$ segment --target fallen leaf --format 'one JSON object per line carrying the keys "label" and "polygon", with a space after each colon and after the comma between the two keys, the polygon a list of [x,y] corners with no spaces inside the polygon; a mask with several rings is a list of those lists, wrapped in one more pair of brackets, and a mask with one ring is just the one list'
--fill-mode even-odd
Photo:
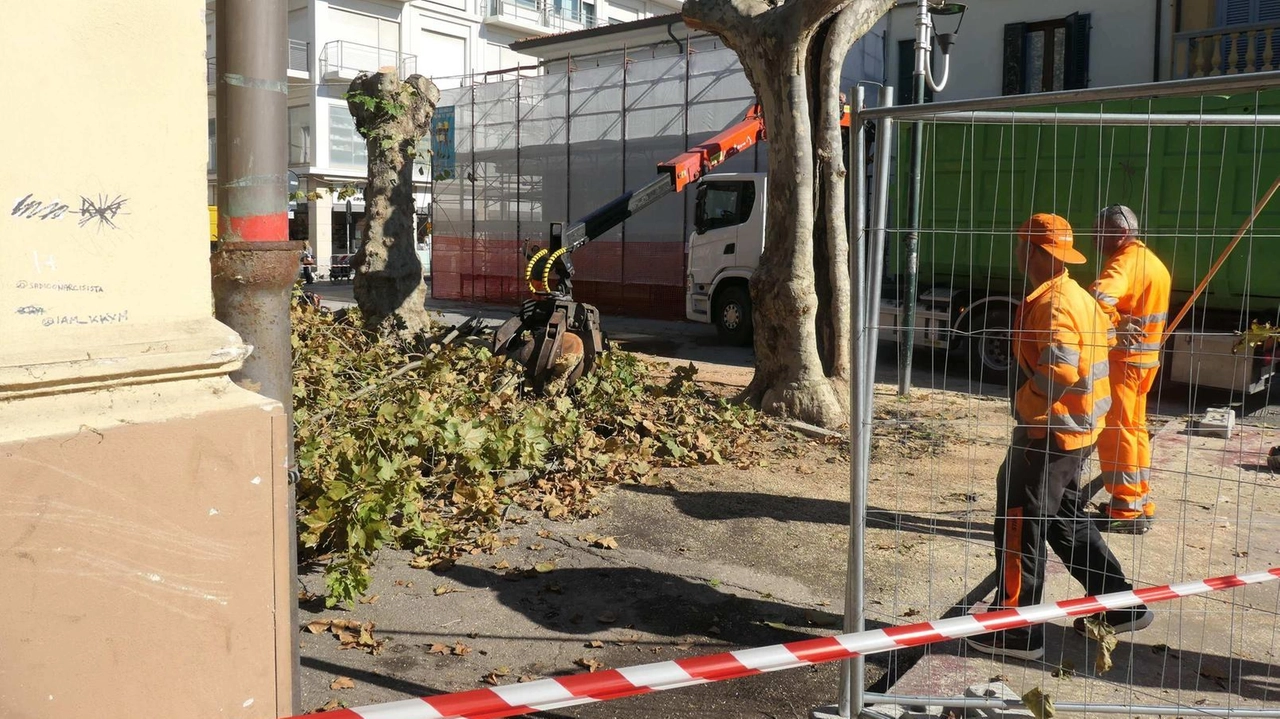
{"label": "fallen leaf", "polygon": [[722,584],[721,580],[716,579],[712,579],[708,581],[709,586],[713,587],[718,587]]}
{"label": "fallen leaf", "polygon": [[463,656],[471,652],[472,650],[469,646],[464,644],[465,643],[458,642],[451,649],[452,654],[458,656]]}
{"label": "fallen leaf", "polygon": [[599,640],[593,640],[584,645],[590,648],[600,648],[604,647],[604,643]]}
{"label": "fallen leaf", "polygon": [[618,549],[618,544],[615,537],[609,536],[607,537],[602,537],[598,538],[591,543],[593,546],[604,549]]}
{"label": "fallen leaf", "polygon": [[428,649],[428,653],[443,655],[450,653],[451,649],[448,645],[437,643],[432,643]]}
{"label": "fallen leaf", "polygon": [[355,687],[355,682],[351,678],[343,676],[335,678],[330,685],[330,690],[336,690],[351,689]]}
{"label": "fallen leaf", "polygon": [[575,664],[581,667],[588,669],[588,671],[593,673],[606,666],[601,662],[592,658],[583,657],[574,661]]}
{"label": "fallen leaf", "polygon": [[517,678],[517,683],[526,683],[530,682],[535,681],[535,677],[531,675],[522,675]]}
{"label": "fallen leaf", "polygon": [[548,530],[545,529],[537,531],[537,536],[544,539],[552,537],[552,532]]}
{"label": "fallen leaf", "polygon": [[1050,695],[1045,693],[1038,687],[1034,687],[1023,695],[1022,699],[1028,710],[1033,714],[1036,719],[1051,719],[1056,716],[1056,710],[1054,706]]}
{"label": "fallen leaf", "polygon": [[587,533],[576,536],[578,540],[586,543],[591,544],[595,542],[599,539],[599,535],[592,533]]}
{"label": "fallen leaf", "polygon": [[1246,558],[1249,554],[1247,550],[1243,550],[1233,549],[1231,554],[1235,557],[1240,558]]}
{"label": "fallen leaf", "polygon": [[685,650],[693,649],[694,643],[692,640],[681,640],[674,643],[675,648]]}
{"label": "fallen leaf", "polygon": [[538,573],[549,573],[556,569],[556,563],[553,561],[548,561],[546,562],[540,562],[534,565],[534,570]]}
{"label": "fallen leaf", "polygon": [[1097,641],[1098,647],[1095,659],[1095,670],[1099,675],[1112,669],[1113,663],[1111,656],[1118,643],[1114,629],[1101,618],[1086,617],[1084,621],[1087,638]]}
{"label": "fallen leaf", "polygon": [[312,634],[320,634],[330,629],[330,622],[319,620],[308,623],[305,628]]}
{"label": "fallen leaf", "polygon": [[511,565],[506,559],[502,559],[495,563],[491,568],[498,570],[502,570],[509,569]]}
{"label": "fallen leaf", "polygon": [[376,594],[361,598],[357,601],[361,604],[371,605],[377,602],[380,598],[380,594]]}
{"label": "fallen leaf", "polygon": [[597,623],[610,624],[616,622],[618,618],[615,613],[606,611],[596,616]]}
{"label": "fallen leaf", "polygon": [[331,711],[344,707],[344,704],[339,700],[335,698],[330,700],[316,711],[324,712]]}
{"label": "fallen leaf", "polygon": [[460,591],[456,586],[450,585],[438,585],[433,590],[434,595],[439,596]]}
{"label": "fallen leaf", "polygon": [[531,551],[540,551],[545,549],[545,545],[539,542],[529,545],[528,549]]}

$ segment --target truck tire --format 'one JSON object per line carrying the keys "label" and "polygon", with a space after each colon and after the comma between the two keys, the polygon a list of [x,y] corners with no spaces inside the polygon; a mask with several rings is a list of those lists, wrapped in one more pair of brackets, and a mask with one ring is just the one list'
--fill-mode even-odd
{"label": "truck tire", "polygon": [[735,346],[744,346],[750,344],[752,337],[752,309],[750,297],[747,287],[735,284],[721,289],[715,296],[712,309],[713,320],[718,334],[722,341]]}
{"label": "truck tire", "polygon": [[1008,381],[1013,362],[1011,337],[1013,309],[1002,302],[985,304],[972,312],[968,320],[969,339],[968,343],[970,375],[987,382],[1005,385]]}

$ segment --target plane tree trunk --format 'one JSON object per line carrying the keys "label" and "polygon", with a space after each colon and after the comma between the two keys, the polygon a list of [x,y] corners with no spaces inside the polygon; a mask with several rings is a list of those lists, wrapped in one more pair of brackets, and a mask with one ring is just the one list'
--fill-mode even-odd
{"label": "plane tree trunk", "polygon": [[761,104],[769,143],[769,176],[765,250],[751,282],[756,373],[740,399],[770,412],[833,428],[849,423],[847,385],[850,375],[850,293],[844,191],[845,170],[841,148],[839,85],[841,67],[852,43],[868,31],[893,4],[894,0],[788,0],[779,4],[758,0],[686,0],[683,13],[687,25],[715,33],[737,54]]}
{"label": "plane tree trunk", "polygon": [[416,219],[413,198],[412,172],[420,141],[427,132],[441,93],[429,79],[415,74],[401,82],[393,68],[384,68],[381,72],[359,75],[350,85],[346,98],[357,129],[366,141],[368,153],[368,175],[364,194],[366,211],[364,241],[352,260],[354,298],[368,327],[383,327],[413,335],[431,325],[425,303],[427,296],[421,263],[415,251]]}

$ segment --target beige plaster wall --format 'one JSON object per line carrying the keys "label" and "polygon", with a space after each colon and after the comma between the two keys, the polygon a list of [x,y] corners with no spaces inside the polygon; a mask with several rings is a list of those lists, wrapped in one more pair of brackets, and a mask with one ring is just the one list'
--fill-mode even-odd
{"label": "beige plaster wall", "polygon": [[210,317],[205,164],[207,123],[203,17],[205,4],[197,0],[98,0],[65,6],[38,2],[6,3],[0,28],[0,61],[9,89],[1,122],[0,152],[5,168],[0,176],[0,335],[24,340],[0,344],[0,366],[17,354],[57,357],[74,356],[74,347],[126,335],[135,340],[169,335],[172,322]]}
{"label": "beige plaster wall", "polygon": [[0,124],[0,489],[0,603],[9,623],[0,636],[0,717],[237,717],[263,719],[293,714],[293,627],[289,548],[295,539],[288,501],[288,426],[282,405],[232,384],[226,375],[240,367],[250,348],[212,316],[206,195],[206,95],[203,0],[97,0],[71,3],[8,2],[0,13],[0,63],[8,87]]}

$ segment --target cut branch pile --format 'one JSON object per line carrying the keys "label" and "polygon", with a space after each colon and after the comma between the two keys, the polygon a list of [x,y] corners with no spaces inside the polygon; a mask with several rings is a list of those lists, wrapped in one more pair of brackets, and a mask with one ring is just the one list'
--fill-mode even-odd
{"label": "cut branch pile", "polygon": [[474,338],[445,342],[448,333],[410,338],[367,331],[356,311],[341,319],[299,306],[293,312],[295,445],[300,477],[297,489],[302,561],[324,561],[329,605],[349,604],[367,592],[373,555],[382,547],[412,548],[419,556],[414,566],[437,566],[467,552],[493,551],[501,544],[495,533],[513,504],[555,518],[572,518],[596,511],[591,502],[603,486],[623,481],[643,481],[660,466],[733,461],[756,452],[768,427],[758,412],[726,402],[697,386],[694,368],[678,368],[668,382],[658,383],[650,367],[631,354],[615,351],[602,355],[596,372],[582,379],[568,395],[551,401],[531,396],[523,385],[520,368],[494,356]]}

